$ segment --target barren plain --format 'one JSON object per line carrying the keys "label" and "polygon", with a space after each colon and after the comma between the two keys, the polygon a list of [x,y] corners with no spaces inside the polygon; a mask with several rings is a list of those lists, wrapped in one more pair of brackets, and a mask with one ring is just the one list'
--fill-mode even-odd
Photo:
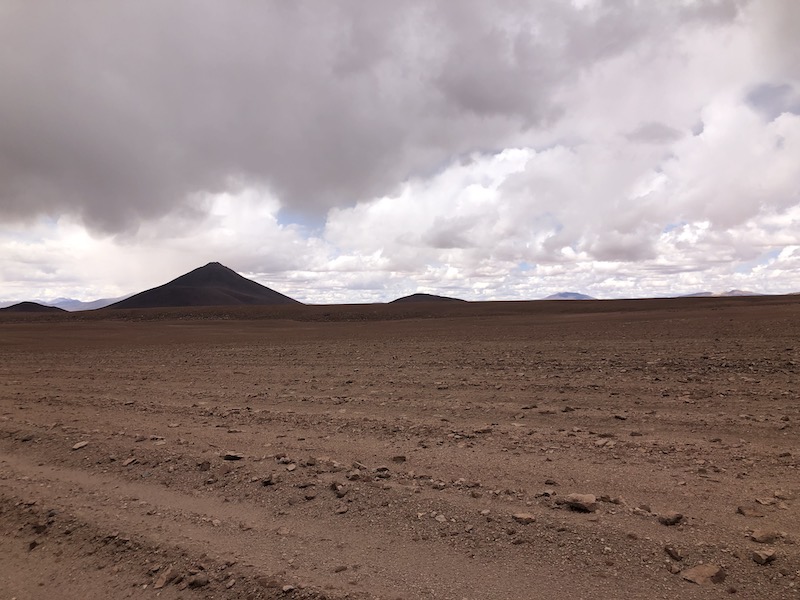
{"label": "barren plain", "polygon": [[95,312],[59,315],[4,316],[0,320],[0,591],[2,598],[356,599],[717,598],[800,599],[800,448],[800,297],[789,297],[634,301],[505,303]]}

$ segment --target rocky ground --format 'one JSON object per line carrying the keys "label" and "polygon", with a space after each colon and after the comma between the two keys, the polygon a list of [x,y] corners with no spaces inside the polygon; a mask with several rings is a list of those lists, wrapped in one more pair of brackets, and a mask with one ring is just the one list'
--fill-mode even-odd
{"label": "rocky ground", "polygon": [[354,318],[359,308],[313,320],[192,317],[171,313],[155,319],[56,318],[0,321],[0,585],[2,598],[305,598],[460,599],[581,598],[800,598],[800,485],[798,435],[800,424],[800,297],[758,303],[747,299],[649,303],[633,310],[600,303],[535,303],[536,309],[431,308],[424,318]]}

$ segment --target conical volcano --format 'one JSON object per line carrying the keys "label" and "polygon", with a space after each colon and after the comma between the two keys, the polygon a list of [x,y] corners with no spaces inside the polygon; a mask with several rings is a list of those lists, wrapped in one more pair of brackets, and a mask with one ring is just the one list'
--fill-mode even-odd
{"label": "conical volcano", "polygon": [[298,301],[242,276],[231,269],[217,262],[211,262],[204,266],[189,272],[163,285],[141,292],[107,307],[120,309],[139,308],[220,306],[255,305],[283,305],[300,304]]}

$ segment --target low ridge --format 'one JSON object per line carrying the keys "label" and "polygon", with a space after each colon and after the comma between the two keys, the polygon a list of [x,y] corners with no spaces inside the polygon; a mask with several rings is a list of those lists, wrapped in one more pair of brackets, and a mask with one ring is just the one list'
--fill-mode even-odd
{"label": "low ridge", "polygon": [[300,302],[240,275],[231,269],[217,262],[211,262],[179,277],[163,285],[144,291],[105,307],[115,309],[218,306],[255,305],[282,305],[301,304]]}
{"label": "low ridge", "polygon": [[0,310],[11,312],[27,312],[31,313],[52,312],[67,312],[58,307],[45,305],[29,301],[25,301],[4,308],[0,308]]}
{"label": "low ridge", "polygon": [[394,300],[390,301],[390,303],[428,302],[468,302],[462,299],[424,293],[416,293],[414,294],[398,298]]}
{"label": "low ridge", "polygon": [[544,300],[594,300],[594,298],[585,294],[574,292],[560,292],[546,297]]}

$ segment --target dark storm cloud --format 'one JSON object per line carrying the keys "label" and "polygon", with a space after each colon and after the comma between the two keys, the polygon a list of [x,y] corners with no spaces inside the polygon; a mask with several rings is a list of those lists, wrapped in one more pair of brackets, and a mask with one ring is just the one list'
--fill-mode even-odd
{"label": "dark storm cloud", "polygon": [[669,8],[657,4],[609,0],[578,9],[563,1],[440,2],[420,0],[404,2],[221,2],[155,1],[129,2],[4,1],[0,14],[0,219],[20,219],[43,213],[79,215],[93,229],[110,232],[133,230],[141,220],[157,217],[182,206],[192,194],[228,190],[240,185],[268,186],[296,213],[324,214],[327,209],[388,192],[404,180],[474,150],[513,142],[520,133],[561,118],[567,85],[598,60],[617,55],[654,31],[667,30],[680,22],[715,22],[735,17],[737,1],[721,1]]}

